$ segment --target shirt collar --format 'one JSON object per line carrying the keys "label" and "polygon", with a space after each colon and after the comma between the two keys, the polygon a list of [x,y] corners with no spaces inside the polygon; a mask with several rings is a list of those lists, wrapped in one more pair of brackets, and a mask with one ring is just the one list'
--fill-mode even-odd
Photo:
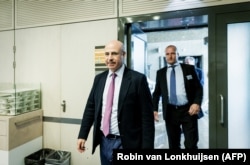
{"label": "shirt collar", "polygon": [[[122,76],[124,72],[125,66],[123,63],[122,66],[115,72],[118,77],[122,77]],[[108,77],[110,77],[113,72],[110,70],[109,69]]]}
{"label": "shirt collar", "polygon": [[181,64],[177,62],[172,65],[167,63],[167,67],[170,68],[168,67],[177,66]]}

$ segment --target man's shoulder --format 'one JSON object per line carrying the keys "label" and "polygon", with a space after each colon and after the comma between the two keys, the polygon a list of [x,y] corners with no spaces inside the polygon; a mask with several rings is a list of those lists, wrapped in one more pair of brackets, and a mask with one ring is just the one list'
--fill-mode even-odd
{"label": "man's shoulder", "polygon": [[166,71],[167,67],[168,66],[165,66],[157,70],[157,72],[161,72]]}
{"label": "man's shoulder", "polygon": [[202,71],[202,69],[197,67],[196,68],[197,70]]}
{"label": "man's shoulder", "polygon": [[106,77],[108,74],[108,70],[106,70],[102,72],[95,75],[95,79],[97,80],[103,77]]}
{"label": "man's shoulder", "polygon": [[197,67],[195,68],[198,72],[203,73],[203,70],[200,68]]}
{"label": "man's shoulder", "polygon": [[132,75],[138,76],[139,77],[144,76],[146,75],[138,71],[131,69],[128,68],[127,72]]}
{"label": "man's shoulder", "polygon": [[190,68],[195,68],[195,66],[193,65],[182,63],[180,63],[181,67]]}

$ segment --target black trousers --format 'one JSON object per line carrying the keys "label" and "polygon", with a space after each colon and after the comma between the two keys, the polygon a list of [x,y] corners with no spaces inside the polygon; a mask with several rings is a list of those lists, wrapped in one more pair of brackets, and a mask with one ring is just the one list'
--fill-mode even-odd
{"label": "black trousers", "polygon": [[181,149],[181,135],[183,132],[184,136],[184,143],[185,149],[198,149],[198,146],[197,146],[199,138],[198,129],[198,119],[197,115],[190,116],[188,112],[190,106],[189,105],[179,106],[174,106],[169,104],[167,107],[167,111],[166,115],[167,115],[165,119],[166,129],[168,136],[169,145],[169,149]]}

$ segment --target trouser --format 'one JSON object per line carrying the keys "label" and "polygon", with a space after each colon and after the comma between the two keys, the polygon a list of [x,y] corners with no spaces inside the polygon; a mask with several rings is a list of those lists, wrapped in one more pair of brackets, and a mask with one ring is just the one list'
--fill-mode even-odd
{"label": "trouser", "polygon": [[101,165],[112,165],[113,157],[113,149],[122,149],[121,140],[122,139],[118,136],[114,135],[108,135],[106,138],[103,134],[101,141],[100,147],[100,151]]}
{"label": "trouser", "polygon": [[184,145],[186,149],[196,149],[198,148],[197,144],[199,139],[198,128],[198,120],[197,115],[190,116],[188,112],[189,108],[189,105],[181,106],[176,106],[168,105],[168,112],[167,114],[165,123],[168,136],[169,145],[169,149],[180,149],[181,147],[181,134],[183,131],[184,137]]}

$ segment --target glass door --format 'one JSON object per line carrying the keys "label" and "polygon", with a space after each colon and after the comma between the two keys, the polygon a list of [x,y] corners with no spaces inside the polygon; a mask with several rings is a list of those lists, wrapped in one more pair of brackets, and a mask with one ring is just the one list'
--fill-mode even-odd
{"label": "glass door", "polygon": [[146,58],[147,38],[146,34],[141,30],[137,24],[132,24],[132,28],[131,43],[131,66],[133,69],[138,71],[144,74],[145,72],[145,75],[147,71],[146,66]]}
{"label": "glass door", "polygon": [[[138,22],[131,24],[130,28],[131,34],[127,37],[131,40],[128,45],[128,52],[129,54],[131,49],[131,55],[127,58],[131,58],[128,62],[131,68],[145,74],[147,77],[151,92],[155,91],[154,90],[157,70],[165,66],[166,64],[164,50],[167,45],[174,44],[178,47],[180,55],[179,62],[183,63],[186,56],[191,56],[195,58],[196,62],[196,66],[202,69],[204,76],[204,100],[202,104],[202,108],[205,116],[199,120],[199,135],[200,139],[198,145],[199,148],[208,148],[208,126],[209,128],[208,121],[209,114],[208,107],[208,79],[207,75],[208,71],[208,43],[207,38],[208,38],[207,15],[203,15],[201,16],[196,16],[152,21]],[[163,120],[161,103],[159,103],[159,122],[155,122],[155,148],[168,148],[168,144],[167,135],[165,127],[165,121]],[[181,143],[183,149],[184,147],[184,134],[182,134]]]}
{"label": "glass door", "polygon": [[216,30],[217,35],[216,40],[216,97],[216,116],[212,119],[216,125],[215,127],[216,131],[216,148],[250,148],[250,124],[249,120],[250,114],[249,110],[250,106],[249,98],[250,99],[249,89],[250,79],[249,73],[250,71],[250,21],[250,10],[245,12],[222,14],[218,15],[216,22],[217,25]]}

